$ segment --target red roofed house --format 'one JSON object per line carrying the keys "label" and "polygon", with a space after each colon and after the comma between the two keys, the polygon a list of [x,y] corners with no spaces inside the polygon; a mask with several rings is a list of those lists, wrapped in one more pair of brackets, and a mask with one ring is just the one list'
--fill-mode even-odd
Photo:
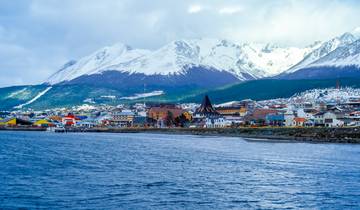
{"label": "red roofed house", "polygon": [[62,117],[62,124],[65,126],[72,126],[76,125],[76,121],[81,120],[74,115],[70,113],[66,116]]}
{"label": "red roofed house", "polygon": [[305,122],[306,122],[306,118],[296,117],[293,119],[293,126],[300,127],[304,126]]}

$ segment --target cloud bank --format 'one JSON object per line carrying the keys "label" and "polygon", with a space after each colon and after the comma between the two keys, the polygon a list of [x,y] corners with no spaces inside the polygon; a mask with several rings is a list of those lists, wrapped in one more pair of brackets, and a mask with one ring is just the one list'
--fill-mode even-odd
{"label": "cloud bank", "polygon": [[224,38],[239,42],[271,42],[286,46],[304,46],[312,43],[317,40],[326,40],[347,31],[351,31],[360,25],[360,3],[355,0],[320,0],[316,1],[306,0],[221,0],[175,1],[155,0],[151,1],[143,0],[134,1],[130,0],[27,0],[0,1],[0,86],[38,83],[44,80],[64,63],[69,60],[79,58],[101,47],[118,42],[122,42],[137,48],[144,48],[155,49],[174,39],[208,37]]}

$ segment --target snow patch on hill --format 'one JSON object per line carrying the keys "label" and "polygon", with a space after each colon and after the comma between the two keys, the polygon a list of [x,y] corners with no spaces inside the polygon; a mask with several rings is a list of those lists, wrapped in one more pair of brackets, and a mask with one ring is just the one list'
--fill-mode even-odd
{"label": "snow patch on hill", "polygon": [[144,98],[155,96],[163,95],[164,93],[164,91],[160,90],[156,91],[154,91],[147,93],[143,93],[135,94],[134,96],[122,97],[119,99],[132,100]]}
{"label": "snow patch on hill", "polygon": [[47,87],[46,89],[42,91],[37,95],[33,98],[27,102],[26,103],[13,107],[16,109],[20,109],[27,105],[31,104],[40,98],[44,95],[51,89],[53,88],[51,87]]}

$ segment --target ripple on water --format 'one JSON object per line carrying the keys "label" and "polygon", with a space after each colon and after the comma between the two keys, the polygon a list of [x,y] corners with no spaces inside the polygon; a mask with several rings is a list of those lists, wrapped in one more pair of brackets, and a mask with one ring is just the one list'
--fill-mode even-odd
{"label": "ripple on water", "polygon": [[359,209],[360,185],[360,149],[358,145],[304,144],[246,142],[238,138],[205,137],[155,134],[61,134],[30,132],[0,132],[0,208],[16,209],[20,208],[113,209],[226,209],[231,208],[240,209]]}

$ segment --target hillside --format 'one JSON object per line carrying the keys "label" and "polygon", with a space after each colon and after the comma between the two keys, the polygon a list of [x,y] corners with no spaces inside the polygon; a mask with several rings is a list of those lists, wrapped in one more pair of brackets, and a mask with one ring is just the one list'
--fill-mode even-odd
{"label": "hillside", "polygon": [[[260,100],[264,100],[269,99],[290,97],[295,94],[308,90],[318,88],[323,88],[336,87],[337,79],[319,80],[276,80],[270,79],[268,80],[260,80],[243,82],[238,84],[210,91],[191,97],[186,98],[181,102],[195,102],[200,103],[204,94],[208,94],[214,103],[222,103],[230,101],[247,99]],[[347,87],[360,88],[360,78],[343,78],[339,80],[341,87]]]}

